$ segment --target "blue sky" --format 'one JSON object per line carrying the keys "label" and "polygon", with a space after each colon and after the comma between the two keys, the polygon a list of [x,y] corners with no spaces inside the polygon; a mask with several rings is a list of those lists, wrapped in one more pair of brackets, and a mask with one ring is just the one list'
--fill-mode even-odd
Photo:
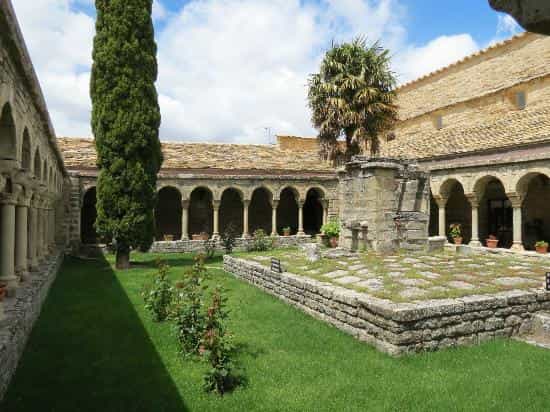
{"label": "blue sky", "polygon": [[[469,54],[521,31],[512,19],[492,11],[485,0],[158,0],[154,1],[154,18],[159,54],[159,78],[157,85],[162,115],[161,138],[167,140],[266,143],[265,127],[271,128],[273,133],[314,136],[305,99],[307,76],[318,68],[323,52],[333,40],[346,41],[358,35],[365,35],[372,40],[378,40],[393,53],[392,68],[402,84],[449,64]],[[46,97],[56,131],[61,136],[90,136],[90,103],[88,92],[94,24],[94,0],[12,0]]]}

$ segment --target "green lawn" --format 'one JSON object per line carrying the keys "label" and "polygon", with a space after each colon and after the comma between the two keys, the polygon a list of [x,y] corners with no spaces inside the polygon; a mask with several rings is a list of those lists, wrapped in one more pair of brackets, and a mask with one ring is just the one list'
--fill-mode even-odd
{"label": "green lawn", "polygon": [[[465,348],[396,359],[387,356],[333,328],[220,271],[220,259],[210,263],[214,282],[228,287],[232,329],[239,347],[238,359],[249,382],[223,398],[204,393],[201,388],[205,365],[199,362],[185,361],[179,357],[170,323],[154,324],[144,310],[139,292],[147,276],[154,272],[155,255],[133,255],[136,269],[116,274],[107,261],[83,261],[67,259],[33,332],[1,411],[204,411],[279,411],[452,410],[537,411],[550,410],[550,352],[513,341],[499,341],[472,348]],[[191,261],[189,256],[165,255],[164,259],[173,267],[171,274],[176,279]]]}

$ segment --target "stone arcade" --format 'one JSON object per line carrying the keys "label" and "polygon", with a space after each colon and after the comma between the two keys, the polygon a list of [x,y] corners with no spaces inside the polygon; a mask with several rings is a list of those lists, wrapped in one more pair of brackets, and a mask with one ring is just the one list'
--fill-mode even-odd
{"label": "stone arcade", "polygon": [[[360,158],[340,170],[319,158],[318,140],[280,135],[276,145],[163,143],[165,162],[159,176],[155,251],[190,251],[203,247],[199,235],[217,238],[231,221],[242,235],[239,244],[243,246],[258,227],[278,238],[280,245],[309,241],[329,219],[341,219],[344,226],[341,242],[346,248],[385,250],[398,247],[414,249],[426,244],[427,235],[447,237],[450,222],[462,224],[465,244],[483,246],[489,234],[499,238],[499,248],[533,249],[536,241],[550,238],[550,38],[526,32],[396,89],[400,120],[393,131],[381,137],[379,158],[369,162]],[[0,303],[0,397],[4,392],[65,251],[78,251],[82,245],[102,243],[93,227],[95,216],[96,155],[91,138],[56,138],[48,111],[10,1],[0,1],[0,282],[8,285],[9,298]],[[403,351],[432,344],[415,335],[413,340],[400,322],[418,321],[441,314],[400,311],[392,319],[392,350]],[[525,317],[547,304],[546,296],[533,295],[519,297],[510,296],[485,303],[497,307],[506,303],[528,307]],[[342,310],[362,313],[362,302],[354,300]],[[445,317],[465,306],[449,306]],[[468,306],[474,313],[485,304],[477,303]],[[292,237],[280,236],[286,227],[291,229]],[[228,260],[226,264],[235,268],[242,263]],[[262,275],[261,271],[251,268],[248,275]],[[386,322],[373,313],[373,322]],[[495,321],[500,331],[504,320]]]}

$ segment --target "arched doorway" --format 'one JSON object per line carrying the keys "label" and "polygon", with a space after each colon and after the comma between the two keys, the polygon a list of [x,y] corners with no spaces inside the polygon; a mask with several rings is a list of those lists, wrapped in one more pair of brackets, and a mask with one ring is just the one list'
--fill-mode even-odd
{"label": "arched doorway", "polygon": [[6,103],[2,109],[0,116],[0,159],[15,160],[17,155],[16,151],[17,145],[15,125],[10,104]]}
{"label": "arched doorway", "polygon": [[96,202],[96,188],[94,187],[88,189],[84,196],[81,211],[81,242],[84,244],[96,244],[100,242],[95,228],[95,222],[97,217]]}
{"label": "arched doorway", "polygon": [[242,198],[242,194],[237,189],[229,188],[222,193],[219,214],[219,229],[221,234],[225,233],[230,225],[232,225],[234,231],[237,235],[241,235],[243,233],[244,223],[244,208]]}
{"label": "arched doorway", "polygon": [[462,231],[463,243],[470,243],[472,233],[471,228],[471,206],[464,193],[463,185],[458,181],[453,179],[446,182],[443,192],[448,199],[445,208],[445,219],[446,227],[445,229],[449,242],[453,242],[449,234],[449,227],[453,224],[460,224]]}
{"label": "arched doorway", "polygon": [[323,217],[324,209],[322,204],[323,194],[319,189],[313,188],[307,192],[303,208],[303,218],[304,232],[309,235],[315,235],[320,233],[323,222]]}
{"label": "arched doorway", "polygon": [[528,250],[534,250],[536,241],[543,241],[550,242],[550,213],[547,211],[550,204],[550,180],[547,175],[539,173],[533,173],[525,176],[521,179],[518,185],[518,193],[524,194],[524,200],[522,205],[523,239],[524,248]]}
{"label": "arched doorway", "polygon": [[296,234],[298,229],[298,206],[297,201],[299,197],[297,190],[291,187],[287,187],[281,192],[277,212],[277,229],[278,233],[282,233],[283,229],[287,227],[291,228],[291,234]]}
{"label": "arched doorway", "polygon": [[211,192],[208,188],[200,187],[193,190],[190,197],[189,214],[189,231],[191,235],[195,234],[199,234],[203,232],[212,235],[213,231],[213,206],[212,201],[213,197]]}
{"label": "arched doorway", "polygon": [[250,233],[253,234],[258,229],[262,229],[266,234],[270,234],[272,230],[272,194],[265,188],[261,187],[253,191],[249,208],[249,219]]}
{"label": "arched doorway", "polygon": [[506,194],[503,185],[500,180],[492,176],[488,176],[479,180],[473,189],[477,193],[480,200],[479,205],[479,230],[480,240],[484,245],[489,236],[495,236],[499,239],[498,247],[503,248],[510,248],[513,243],[513,209],[511,203]]}
{"label": "arched doorway", "polygon": [[168,240],[169,236],[173,240],[181,239],[182,235],[181,230],[182,206],[181,195],[178,189],[171,187],[163,187],[158,193],[157,205],[155,209],[155,220],[156,240],[159,241]]}

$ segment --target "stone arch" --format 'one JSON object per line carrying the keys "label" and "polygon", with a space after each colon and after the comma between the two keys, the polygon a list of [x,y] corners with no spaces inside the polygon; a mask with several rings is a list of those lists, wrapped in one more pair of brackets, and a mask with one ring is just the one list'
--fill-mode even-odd
{"label": "stone arch", "polygon": [[27,128],[24,128],[22,143],[21,166],[25,171],[30,171],[32,166],[31,161],[32,154],[31,149],[31,141],[29,133]]}
{"label": "stone arch", "polygon": [[471,222],[471,206],[465,194],[463,185],[459,180],[452,178],[444,182],[440,189],[441,196],[446,199],[445,210],[445,221],[446,225],[445,230],[449,241],[452,241],[449,235],[449,228],[451,224],[461,224],[463,241],[465,243],[470,242],[472,233]]}
{"label": "stone arch", "polygon": [[84,193],[81,210],[81,223],[80,227],[81,231],[81,242],[84,244],[96,244],[100,242],[95,228],[95,223],[97,216],[96,204],[97,200],[96,187],[92,186]]}
{"label": "stone arch", "polygon": [[298,215],[299,211],[298,207],[298,203],[300,199],[298,190],[291,186],[285,186],[279,193],[279,201],[277,211],[277,232],[282,233],[283,229],[287,227],[291,228],[291,234],[296,234],[298,230]]}
{"label": "stone arch", "polygon": [[244,217],[243,192],[237,188],[233,187],[226,187],[221,193],[221,197],[219,213],[219,227],[220,233],[224,234],[231,224],[235,233],[242,235],[244,227]]}
{"label": "stone arch", "polygon": [[520,178],[516,186],[517,192],[523,200],[522,205],[522,236],[524,249],[533,250],[536,242],[542,240],[550,242],[550,215],[548,212],[548,205],[550,205],[550,179],[547,173],[533,172],[529,172]]}
{"label": "stone arch", "polygon": [[16,128],[11,106],[8,102],[2,108],[0,115],[0,159],[9,160],[17,160],[17,141]]}
{"label": "stone arch", "polygon": [[279,189],[278,194],[278,199],[280,199],[284,191],[292,193],[296,202],[299,202],[301,199],[300,191],[295,187],[291,185],[287,185]]}
{"label": "stone arch", "polygon": [[157,204],[155,210],[155,228],[156,240],[160,241],[165,240],[169,240],[169,236],[173,240],[181,239],[182,200],[182,196],[178,188],[171,186],[164,186],[157,192]]}
{"label": "stone arch", "polygon": [[513,243],[513,210],[512,205],[506,193],[505,186],[501,179],[493,175],[486,175],[477,179],[473,186],[473,190],[479,202],[478,214],[479,230],[480,240],[483,244],[490,235],[496,236],[499,240],[498,247],[510,248]]}
{"label": "stone arch", "polygon": [[310,187],[305,194],[305,200],[303,208],[303,220],[304,232],[309,235],[315,235],[320,233],[323,222],[323,218],[325,206],[323,203],[325,195],[324,191],[318,187]]}
{"label": "stone arch", "polygon": [[37,147],[35,152],[34,161],[34,165],[33,169],[34,175],[36,179],[41,180],[42,176],[42,163],[39,148]]}
{"label": "stone arch", "polygon": [[273,193],[267,186],[260,186],[253,189],[249,209],[249,219],[250,233],[254,233],[258,229],[262,229],[265,233],[269,234],[273,231],[272,224],[272,211]]}
{"label": "stone arch", "polygon": [[204,232],[210,235],[213,233],[213,193],[207,186],[197,186],[190,192],[189,199],[189,231],[192,235]]}

